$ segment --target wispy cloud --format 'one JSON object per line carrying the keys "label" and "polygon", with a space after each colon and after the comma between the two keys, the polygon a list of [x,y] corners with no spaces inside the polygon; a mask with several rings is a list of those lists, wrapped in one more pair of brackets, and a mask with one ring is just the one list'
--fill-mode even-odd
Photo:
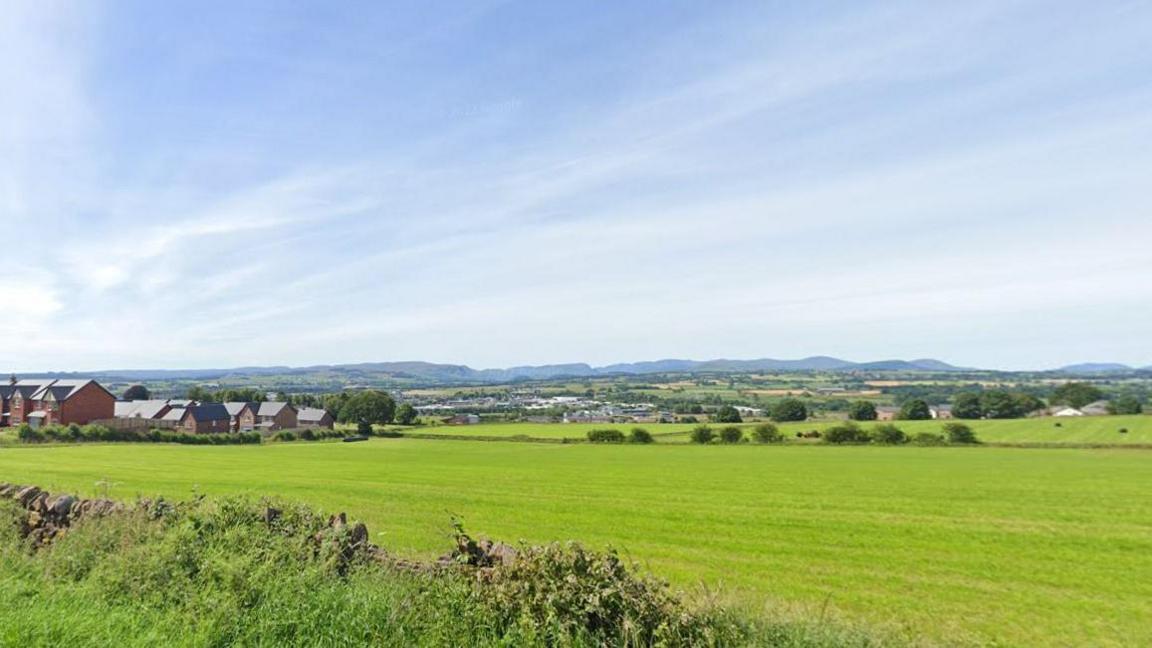
{"label": "wispy cloud", "polygon": [[[1,356],[17,367],[73,368],[136,365],[298,364],[407,357],[490,365],[572,360],[603,362],[658,356],[777,356],[834,353],[857,357],[941,355],[968,364],[1038,366],[1076,360],[1087,349],[1060,341],[1101,335],[1138,349],[1130,321],[1152,321],[1144,241],[1152,239],[1143,170],[1152,166],[1152,122],[1147,115],[1152,10],[1140,2],[1101,8],[1090,17],[1034,2],[985,2],[945,7],[893,2],[783,13],[757,4],[697,11],[696,20],[629,44],[611,66],[587,47],[619,47],[585,24],[586,57],[556,58],[558,31],[492,44],[489,21],[519,19],[522,8],[498,5],[449,22],[408,15],[420,37],[390,41],[386,57],[375,51],[377,22],[337,23],[341,38],[284,51],[280,33],[296,29],[291,14],[233,41],[222,35],[212,56],[174,56],[182,80],[208,79],[203,98],[164,97],[120,49],[136,45],[95,36],[132,17],[111,6],[98,18],[62,5],[20,4],[0,28],[3,78],[19,99],[0,107],[0,223],[29,230],[28,244],[11,252],[21,271],[18,326],[21,342],[0,343]],[[135,144],[132,120],[106,110],[139,110],[143,146]],[[311,99],[348,123],[318,119]],[[1021,327],[1049,331],[1028,339],[1013,332]],[[189,118],[186,123],[156,115],[167,108]],[[286,72],[306,72],[306,91]],[[500,104],[500,111],[447,109]]]}

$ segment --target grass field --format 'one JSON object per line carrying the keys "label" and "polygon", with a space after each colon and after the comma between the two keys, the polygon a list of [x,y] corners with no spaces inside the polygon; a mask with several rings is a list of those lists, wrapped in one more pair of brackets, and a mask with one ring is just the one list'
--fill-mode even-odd
{"label": "grass field", "polygon": [[[1130,445],[1152,444],[1152,416],[1111,416],[1072,418],[1037,418],[1006,420],[964,421],[974,429],[981,440],[990,443],[1024,443]],[[643,427],[658,436],[658,440],[665,442],[684,442],[693,424],[557,424],[510,423],[430,427],[413,430],[418,434],[466,436],[553,438],[584,439],[590,429],[616,428],[626,433],[633,427]],[[942,421],[896,421],[897,425],[910,434],[923,431],[940,432]],[[780,428],[791,436],[800,431],[822,429],[839,422],[831,421],[782,424]],[[724,424],[708,424],[716,429]],[[1127,433],[1120,433],[1119,429],[1128,429]],[[750,428],[752,424],[746,424],[741,427]]]}
{"label": "grass field", "polygon": [[1027,645],[1149,645],[1152,633],[1152,452],[1141,450],[966,448],[610,446],[405,440],[358,443],[277,444],[258,447],[191,447],[148,445],[110,445],[0,449],[0,478],[89,494],[186,496],[192,492],[272,494],[350,513],[368,522],[378,543],[410,556],[431,556],[446,549],[450,514],[462,515],[469,529],[501,539],[534,541],[577,539],[593,546],[613,545],[687,589],[700,583],[749,608],[791,606],[799,613],[818,614],[825,606],[855,620],[941,641]]}

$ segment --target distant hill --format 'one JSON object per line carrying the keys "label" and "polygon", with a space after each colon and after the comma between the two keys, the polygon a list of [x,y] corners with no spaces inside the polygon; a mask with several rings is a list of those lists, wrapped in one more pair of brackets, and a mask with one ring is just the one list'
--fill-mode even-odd
{"label": "distant hill", "polygon": [[207,381],[241,377],[283,376],[325,376],[338,382],[353,383],[359,378],[393,378],[406,382],[460,384],[492,384],[523,380],[541,380],[568,377],[576,378],[619,375],[637,375],[667,373],[715,373],[793,371],[894,371],[947,372],[971,370],[933,359],[889,360],[859,363],[823,355],[795,360],[784,360],[767,358],[746,360],[722,359],[704,360],[668,359],[594,367],[585,363],[575,363],[476,370],[468,366],[417,361],[384,362],[300,367],[281,366],[178,370],[111,370],[77,373],[21,374],[22,377],[93,378],[114,382],[199,380]]}
{"label": "distant hill", "polygon": [[1058,371],[1066,373],[1106,373],[1129,372],[1136,371],[1137,369],[1129,365],[1118,363],[1082,363],[1061,367]]}

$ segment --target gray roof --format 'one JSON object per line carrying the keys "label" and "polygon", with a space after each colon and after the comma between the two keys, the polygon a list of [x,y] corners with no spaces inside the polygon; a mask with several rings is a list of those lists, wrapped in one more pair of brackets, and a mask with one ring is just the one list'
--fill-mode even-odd
{"label": "gray roof", "polygon": [[[49,393],[57,402],[69,399],[82,389],[92,384],[107,392],[98,382],[90,380],[57,380],[45,382],[33,381],[19,381],[15,388],[21,391],[21,395],[36,400],[43,400]],[[39,386],[32,394],[24,393],[24,387]]]}
{"label": "gray roof", "polygon": [[323,420],[324,416],[329,414],[326,410],[315,408],[301,408],[298,412],[298,419],[301,423],[306,422],[319,422]]}
{"label": "gray roof", "polygon": [[275,416],[279,414],[287,407],[291,407],[287,402],[265,402],[260,404],[257,414],[260,416]]}
{"label": "gray roof", "polygon": [[182,420],[186,410],[185,408],[173,408],[163,416],[160,420],[167,421],[174,421],[178,422]]}
{"label": "gray roof", "polygon": [[246,407],[251,408],[255,414],[260,404],[252,402],[227,402],[222,405],[224,405],[231,417],[239,416]]}
{"label": "gray roof", "polygon": [[189,407],[184,410],[197,422],[222,420],[231,421],[231,416],[226,408],[221,404],[203,404]]}
{"label": "gray roof", "polygon": [[154,419],[159,417],[169,406],[167,401],[159,400],[139,400],[137,401],[119,401],[115,403],[115,417],[120,418],[135,418]]}

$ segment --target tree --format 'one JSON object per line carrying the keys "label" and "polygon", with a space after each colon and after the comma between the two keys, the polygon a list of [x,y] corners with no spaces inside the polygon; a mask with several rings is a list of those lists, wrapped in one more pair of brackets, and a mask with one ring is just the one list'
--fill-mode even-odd
{"label": "tree", "polygon": [[873,402],[866,400],[859,400],[850,404],[848,411],[848,417],[853,420],[858,421],[875,421],[878,417],[876,407]]}
{"label": "tree", "polygon": [[725,405],[720,407],[712,417],[712,421],[719,423],[742,423],[743,421],[739,412],[733,405]]}
{"label": "tree", "polygon": [[127,401],[146,400],[151,400],[151,393],[145,386],[137,384],[127,388],[123,394],[123,400]]}
{"label": "tree", "polygon": [[1124,395],[1110,402],[1108,406],[1108,410],[1110,414],[1119,415],[1134,415],[1143,413],[1143,404],[1139,398],[1129,395]]}
{"label": "tree", "polygon": [[339,411],[338,419],[342,422],[367,422],[373,424],[385,424],[392,423],[395,417],[396,407],[394,399],[387,393],[374,390],[366,390],[351,396]]}
{"label": "tree", "polygon": [[1088,383],[1080,382],[1069,382],[1062,385],[1055,390],[1051,399],[1053,403],[1066,405],[1078,409],[1093,402],[1103,399],[1104,395],[1100,389]]}
{"label": "tree", "polygon": [[980,405],[985,417],[991,419],[1008,419],[1022,417],[1023,413],[1018,412],[1018,401],[1008,392],[996,390],[983,392],[980,397]]}
{"label": "tree", "polygon": [[902,420],[930,420],[932,417],[930,407],[924,400],[918,399],[914,399],[906,402],[901,408],[898,418]]}
{"label": "tree", "polygon": [[868,433],[863,430],[854,422],[846,422],[829,427],[824,431],[823,438],[825,443],[834,444],[859,443],[866,443],[869,439]]}
{"label": "tree", "polygon": [[800,400],[793,398],[786,398],[777,402],[771,407],[770,416],[772,420],[777,422],[806,421],[809,415],[806,405]]}
{"label": "tree", "polygon": [[416,422],[418,415],[417,411],[410,403],[405,403],[398,406],[395,415],[396,422],[401,425],[411,425]]}
{"label": "tree", "polygon": [[981,401],[981,395],[977,392],[963,392],[956,395],[953,399],[953,417],[960,419],[981,419],[984,415],[984,410]]}
{"label": "tree", "polygon": [[628,439],[628,443],[641,444],[650,444],[654,442],[652,435],[645,428],[636,427],[631,429]]}

